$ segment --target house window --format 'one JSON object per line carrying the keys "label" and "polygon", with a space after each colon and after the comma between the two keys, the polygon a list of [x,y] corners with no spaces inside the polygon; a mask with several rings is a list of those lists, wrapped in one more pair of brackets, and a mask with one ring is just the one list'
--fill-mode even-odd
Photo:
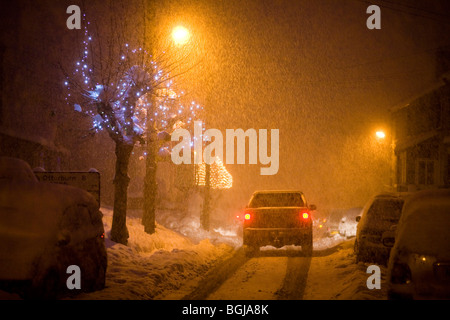
{"label": "house window", "polygon": [[435,160],[425,159],[419,159],[418,161],[417,159],[416,172],[416,184],[421,185],[432,185],[436,184],[436,174],[437,164]]}

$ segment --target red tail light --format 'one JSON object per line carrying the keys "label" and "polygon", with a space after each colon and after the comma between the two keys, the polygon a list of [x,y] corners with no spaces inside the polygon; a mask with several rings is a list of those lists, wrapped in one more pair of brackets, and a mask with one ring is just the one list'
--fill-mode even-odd
{"label": "red tail light", "polygon": [[246,220],[250,220],[251,218],[251,217],[250,213],[245,213],[244,218]]}
{"label": "red tail light", "polygon": [[105,235],[105,233],[102,233],[100,236],[101,239],[104,239]]}
{"label": "red tail light", "polygon": [[303,212],[302,211],[301,216],[303,219],[308,219],[309,217],[309,213],[307,212]]}

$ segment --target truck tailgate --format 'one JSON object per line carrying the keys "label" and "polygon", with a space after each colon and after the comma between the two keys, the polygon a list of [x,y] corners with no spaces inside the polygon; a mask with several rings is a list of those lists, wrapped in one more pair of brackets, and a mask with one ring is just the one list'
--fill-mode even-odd
{"label": "truck tailgate", "polygon": [[251,217],[247,227],[254,228],[297,228],[305,226],[310,222],[310,219],[303,219],[302,216],[303,213],[307,212],[307,208],[291,207],[271,207],[269,208],[263,208],[247,209],[247,211]]}

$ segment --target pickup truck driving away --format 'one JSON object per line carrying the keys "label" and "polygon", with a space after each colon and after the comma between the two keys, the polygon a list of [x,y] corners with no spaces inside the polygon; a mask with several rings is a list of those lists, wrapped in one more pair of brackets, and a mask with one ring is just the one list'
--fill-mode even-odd
{"label": "pickup truck driving away", "polygon": [[308,206],[304,194],[299,191],[256,191],[252,196],[244,214],[243,231],[243,244],[247,255],[250,256],[256,254],[261,246],[270,245],[280,248],[286,245],[298,245],[302,246],[302,252],[308,256],[312,255],[313,246],[312,231],[312,219],[310,211],[315,209],[314,205]]}

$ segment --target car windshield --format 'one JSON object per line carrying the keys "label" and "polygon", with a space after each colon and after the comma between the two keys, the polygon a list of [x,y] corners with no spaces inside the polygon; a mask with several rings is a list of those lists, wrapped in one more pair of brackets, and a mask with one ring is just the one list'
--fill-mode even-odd
{"label": "car windshield", "polygon": [[303,201],[301,193],[261,193],[253,196],[253,197],[249,205],[250,208],[267,207],[304,207],[305,205]]}
{"label": "car windshield", "polygon": [[405,200],[399,199],[376,199],[371,206],[368,212],[368,218],[371,220],[387,220],[398,221],[401,215],[402,208]]}

